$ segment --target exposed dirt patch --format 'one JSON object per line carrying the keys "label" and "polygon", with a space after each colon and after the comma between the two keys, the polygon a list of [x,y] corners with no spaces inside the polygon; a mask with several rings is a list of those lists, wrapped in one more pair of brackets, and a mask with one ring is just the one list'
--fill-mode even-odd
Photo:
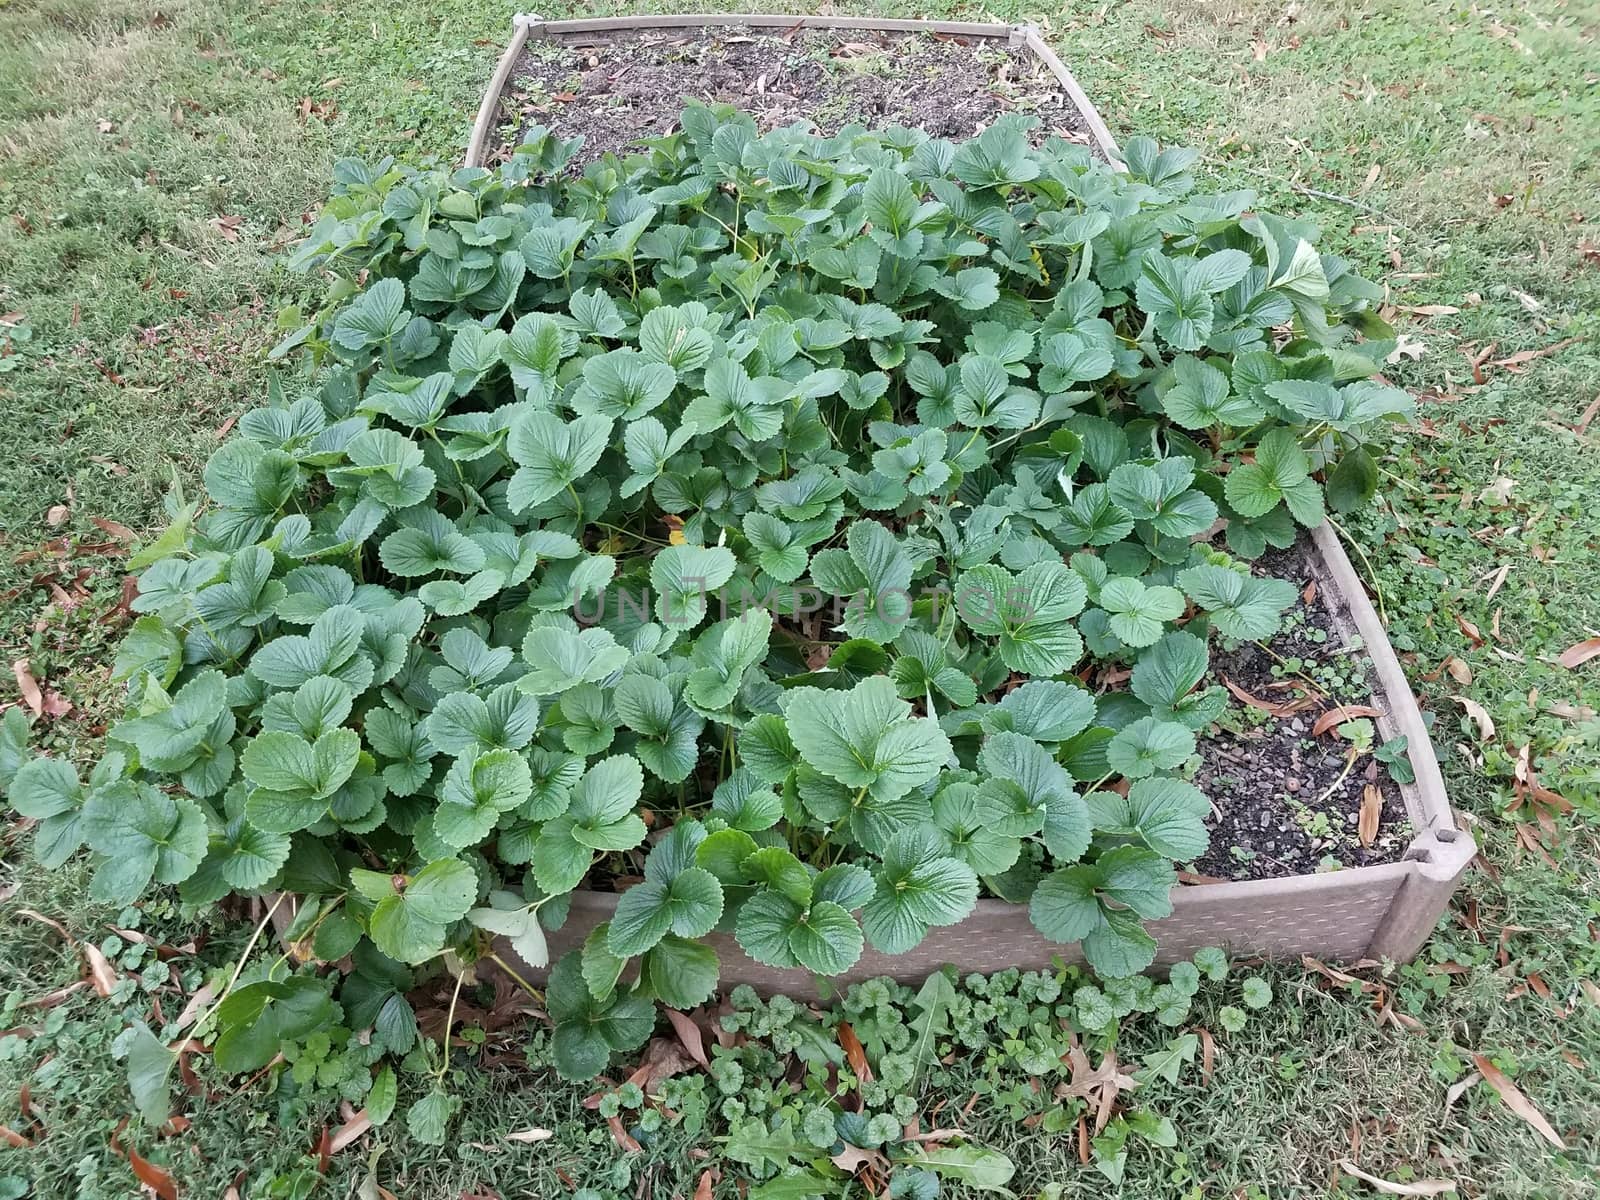
{"label": "exposed dirt patch", "polygon": [[[1286,552],[1270,552],[1256,563],[1257,573],[1292,580],[1301,591],[1301,600],[1285,615],[1284,628],[1270,643],[1272,654],[1251,643],[1213,650],[1212,671],[1236,687],[1228,718],[1237,727],[1200,740],[1201,768],[1195,780],[1216,806],[1209,852],[1195,865],[1202,874],[1229,879],[1273,878],[1312,872],[1329,865],[1356,866],[1396,861],[1401,857],[1413,833],[1398,786],[1370,754],[1362,754],[1342,780],[1351,743],[1333,733],[1311,734],[1320,713],[1340,705],[1384,705],[1373,698],[1369,659],[1363,647],[1345,635],[1349,625],[1331,609],[1337,601],[1316,581],[1315,554],[1307,539]],[[1366,787],[1376,787],[1381,798],[1378,827],[1370,846],[1363,846],[1357,831]],[[1302,704],[1300,711],[1269,713],[1239,700],[1239,691],[1283,709]]]}
{"label": "exposed dirt patch", "polygon": [[488,151],[489,162],[504,158],[530,124],[542,124],[565,136],[584,135],[580,164],[674,130],[685,99],[731,103],[750,113],[764,131],[805,120],[827,135],[850,123],[920,127],[936,138],[967,139],[1008,111],[1039,116],[1038,140],[1054,135],[1089,145],[1083,121],[1051,72],[1023,48],[1009,49],[1002,40],[805,29],[786,34],[725,25],[707,32],[655,30],[609,36],[577,35],[566,41],[531,38],[501,97],[499,140]]}

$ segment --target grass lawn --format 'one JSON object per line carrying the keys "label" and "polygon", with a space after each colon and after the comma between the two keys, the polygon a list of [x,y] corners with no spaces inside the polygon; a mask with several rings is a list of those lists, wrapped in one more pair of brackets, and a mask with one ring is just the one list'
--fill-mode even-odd
{"label": "grass lawn", "polygon": [[[1120,137],[1138,132],[1202,148],[1218,186],[1256,190],[1260,205],[1316,218],[1329,248],[1388,285],[1406,349],[1392,375],[1421,398],[1421,424],[1398,435],[1385,462],[1385,499],[1347,524],[1426,708],[1454,802],[1474,826],[1484,853],[1420,963],[1377,973],[1382,998],[1289,965],[1266,969],[1277,1000],[1241,1034],[1220,1036],[1212,1078],[1165,1087],[1159,1105],[1179,1126],[1178,1147],[1133,1154],[1122,1195],[1295,1196],[1366,1190],[1338,1171],[1341,1158],[1385,1179],[1445,1178],[1470,1196],[1591,1196],[1600,1184],[1600,660],[1567,669],[1561,651],[1600,632],[1600,416],[1600,269],[1600,5],[1544,0],[1493,10],[1429,0],[1314,5],[1132,0],[1119,6],[879,5],[880,13],[1039,21]],[[0,481],[0,634],[6,702],[37,683],[46,744],[83,759],[118,703],[107,679],[127,538],[161,524],[161,498],[174,472],[188,487],[237,414],[263,399],[277,312],[310,285],[275,265],[323,194],[331,162],[340,155],[458,156],[511,12],[485,0],[398,0],[380,10],[292,0],[230,5],[212,0],[0,0],[0,404],[11,445]],[[125,1023],[201,980],[197,960],[155,952],[208,939],[207,961],[243,940],[237,926],[196,924],[173,911],[105,912],[85,903],[78,872],[38,873],[12,829],[4,834],[0,1122],[30,1145],[0,1148],[0,1195],[119,1197],[137,1193],[115,1132],[130,1107],[115,1042]],[[559,1195],[569,1188],[540,1146],[504,1147],[501,1134],[533,1125],[577,1132],[569,1157],[606,1187],[612,1138],[575,1089],[467,1072],[459,1136],[445,1150],[416,1146],[392,1125],[373,1176],[402,1197]],[[243,1196],[356,1195],[370,1164],[353,1147],[337,1157],[320,1192],[300,1192],[306,1148],[334,1114],[244,1091],[195,1099],[188,1130],[164,1140],[132,1127],[138,1151],[169,1166],[189,1196]],[[1076,1160],[1074,1141],[1025,1128],[993,1097],[974,1106],[971,1128],[1019,1161],[1018,1191],[1105,1186]],[[1476,1054],[1510,1076],[1569,1146],[1559,1153],[1477,1076]],[[106,999],[82,986],[83,956],[26,908],[104,951],[121,981]],[[687,1175],[686,1142],[660,1146],[659,1198]],[[1543,822],[1526,785],[1530,775],[1573,807]]]}

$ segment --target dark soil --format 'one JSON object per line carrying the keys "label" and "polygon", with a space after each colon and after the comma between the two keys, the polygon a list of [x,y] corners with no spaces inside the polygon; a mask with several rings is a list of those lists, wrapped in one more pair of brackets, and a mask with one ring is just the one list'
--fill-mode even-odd
{"label": "dark soil", "polygon": [[[1201,875],[1229,879],[1275,878],[1327,869],[1329,865],[1356,866],[1398,861],[1413,833],[1398,786],[1370,755],[1362,755],[1340,783],[1350,744],[1331,732],[1313,738],[1311,730],[1321,712],[1339,705],[1369,705],[1382,709],[1385,702],[1373,698],[1369,659],[1343,616],[1332,611],[1336,600],[1317,578],[1317,556],[1305,539],[1291,550],[1265,554],[1255,566],[1258,573],[1288,579],[1301,589],[1301,599],[1285,616],[1283,630],[1269,643],[1277,659],[1252,643],[1213,650],[1212,668],[1219,681],[1231,682],[1236,688],[1226,718],[1236,727],[1200,740],[1202,766],[1194,781],[1214,802],[1210,850],[1195,866]],[[1378,829],[1370,847],[1360,844],[1357,824],[1365,787],[1376,786],[1382,799]],[[1239,696],[1240,691],[1282,709],[1302,704],[1298,711],[1273,714],[1247,704]]]}
{"label": "dark soil", "polygon": [[806,120],[828,135],[851,123],[920,127],[931,135],[954,140],[971,137],[1007,111],[1039,116],[1036,141],[1053,135],[1090,145],[1082,119],[1046,66],[1022,48],[1011,50],[998,40],[879,33],[865,30],[773,32],[723,25],[704,34],[681,30],[651,30],[607,36],[581,35],[569,40],[530,39],[501,97],[500,141],[488,150],[488,161],[503,159],[529,125],[542,124],[567,137],[582,134],[586,140],[576,162],[587,162],[674,130],[685,99],[731,103],[751,114],[763,131]]}

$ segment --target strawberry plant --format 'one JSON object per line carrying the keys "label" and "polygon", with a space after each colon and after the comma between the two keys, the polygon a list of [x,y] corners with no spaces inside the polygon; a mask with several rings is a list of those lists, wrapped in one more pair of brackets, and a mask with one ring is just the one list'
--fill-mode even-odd
{"label": "strawberry plant", "polygon": [[[967,916],[984,894],[1028,905],[1036,926],[1112,978],[1146,968],[1179,864],[1205,852],[1207,800],[1182,771],[1226,700],[1207,680],[1209,637],[1269,638],[1294,590],[1249,573],[1247,561],[1372,494],[1378,475],[1368,443],[1409,397],[1370,379],[1393,344],[1371,308],[1379,290],[1315,247],[1312,227],[1255,211],[1251,194],[1199,191],[1188,153],[1133,139],[1123,174],[1056,140],[1031,148],[1025,119],[1008,118],[960,146],[907,130],[767,133],[728,108],[690,107],[679,132],[571,174],[573,146],[539,129],[498,171],[340,162],[333,198],[293,261],[328,282],[327,299],[273,353],[297,361],[208,463],[202,500],[170,499],[171,527],[138,554],[138,617],[114,665],[130,703],[87,779],[58,757],[21,762],[19,724],[8,713],[4,764],[12,806],[38,823],[37,854],[52,866],[87,847],[97,899],[126,904],[161,883],[197,907],[231,896],[295,896],[291,955],[239,971],[195,1027],[230,1070],[253,1070],[329,1029],[373,1029],[370,1059],[417,1043],[406,995],[417,968],[463,970],[506,938],[538,968],[577,888],[621,891],[613,918],[551,969],[545,999],[559,1071],[588,1078],[650,1035],[654,1002],[688,1009],[718,987],[717,930],[759,962],[836,976],[870,946],[898,954]],[[145,1030],[138,1079],[151,1097],[171,1064]],[[419,1120],[431,1128],[450,1112],[442,1091]]]}

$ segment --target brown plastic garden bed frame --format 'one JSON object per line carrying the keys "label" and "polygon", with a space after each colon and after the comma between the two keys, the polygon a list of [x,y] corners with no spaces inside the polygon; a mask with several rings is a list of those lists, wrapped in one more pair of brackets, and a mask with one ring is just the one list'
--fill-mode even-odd
{"label": "brown plastic garden bed frame", "polygon": [[[1335,533],[1326,523],[1310,532],[1317,553],[1312,572],[1343,636],[1361,636],[1378,681],[1372,702],[1384,712],[1375,722],[1383,739],[1405,735],[1416,782],[1399,786],[1415,836],[1399,862],[1272,879],[1180,886],[1174,890],[1172,916],[1148,925],[1158,942],[1157,965],[1169,965],[1206,946],[1219,946],[1236,956],[1301,957],[1347,962],[1369,959],[1411,960],[1432,933],[1476,851],[1473,838],[1455,822],[1424,720],[1381,623]],[[644,29],[717,27],[852,29],[1003,39],[1038,56],[1056,76],[1107,161],[1123,165],[1115,140],[1086,94],[1034,26],[860,18],[739,14],[705,14],[546,21],[517,16],[513,36],[491,79],[468,145],[467,165],[479,164],[495,121],[500,96],[527,39],[599,35]],[[916,949],[895,957],[869,949],[837,983],[886,976],[913,983],[948,963],[965,972],[988,973],[1008,968],[1047,969],[1056,961],[1082,961],[1077,948],[1048,941],[1033,928],[1025,906],[983,899],[969,918],[954,926],[934,930]],[[719,951],[723,986],[749,984],[764,992],[815,995],[817,981],[803,969],[774,969],[747,958],[731,936],[714,933],[708,940]],[[550,961],[578,946],[596,925],[610,918],[619,896],[614,893],[579,891],[563,928],[549,935]]]}

